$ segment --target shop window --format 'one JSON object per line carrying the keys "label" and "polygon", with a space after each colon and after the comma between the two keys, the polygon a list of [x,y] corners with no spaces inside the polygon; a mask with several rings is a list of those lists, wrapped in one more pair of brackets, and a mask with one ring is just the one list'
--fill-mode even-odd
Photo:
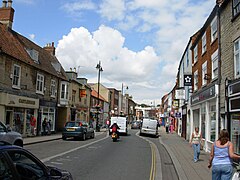
{"label": "shop window", "polygon": [[240,113],[234,113],[236,114],[232,114],[231,117],[231,142],[233,143],[234,147],[234,152],[238,154],[240,154]]}
{"label": "shop window", "polygon": [[203,104],[201,108],[201,128],[202,138],[205,139],[205,135],[206,123],[206,111],[205,104]]}
{"label": "shop window", "polygon": [[211,105],[210,108],[210,139],[212,142],[215,141],[216,133],[216,107],[215,105]]}

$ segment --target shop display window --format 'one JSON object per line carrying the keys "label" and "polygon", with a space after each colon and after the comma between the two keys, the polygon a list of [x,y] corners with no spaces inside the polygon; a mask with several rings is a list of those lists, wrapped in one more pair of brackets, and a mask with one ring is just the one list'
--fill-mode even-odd
{"label": "shop display window", "polygon": [[14,111],[14,116],[13,129],[18,132],[22,134],[23,134],[24,124],[24,109],[20,109],[16,108]]}
{"label": "shop display window", "polygon": [[[55,108],[46,107],[42,107],[42,122],[46,117],[49,126],[47,127],[50,131],[54,131],[55,127]],[[41,131],[43,131],[42,129],[42,125],[41,127]]]}
{"label": "shop display window", "polygon": [[234,152],[238,154],[240,154],[240,113],[234,113],[236,114],[232,114],[231,117],[231,142],[233,143],[234,147]]}
{"label": "shop display window", "polygon": [[201,109],[201,128],[202,138],[205,139],[205,135],[206,123],[206,114],[205,116],[206,112],[205,104],[204,103]]}
{"label": "shop display window", "polygon": [[211,106],[210,107],[210,124],[211,122],[210,126],[211,130],[210,128],[210,139],[212,142],[215,141],[216,135],[216,107],[217,106],[213,105]]}

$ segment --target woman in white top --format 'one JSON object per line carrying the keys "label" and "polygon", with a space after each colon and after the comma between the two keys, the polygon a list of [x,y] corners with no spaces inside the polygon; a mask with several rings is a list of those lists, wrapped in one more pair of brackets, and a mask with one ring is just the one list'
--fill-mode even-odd
{"label": "woman in white top", "polygon": [[197,162],[199,159],[200,152],[200,148],[202,141],[202,136],[200,131],[199,133],[199,128],[197,127],[195,127],[195,131],[192,133],[192,137],[190,143],[192,145],[194,152],[194,162]]}

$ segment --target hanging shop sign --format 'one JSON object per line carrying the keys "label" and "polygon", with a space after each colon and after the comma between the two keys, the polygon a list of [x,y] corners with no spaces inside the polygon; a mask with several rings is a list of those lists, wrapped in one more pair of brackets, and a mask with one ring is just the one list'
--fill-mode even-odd
{"label": "hanging shop sign", "polygon": [[176,89],[175,94],[175,98],[178,99],[185,99],[185,89]]}
{"label": "hanging shop sign", "polygon": [[184,86],[192,86],[192,75],[184,75]]}

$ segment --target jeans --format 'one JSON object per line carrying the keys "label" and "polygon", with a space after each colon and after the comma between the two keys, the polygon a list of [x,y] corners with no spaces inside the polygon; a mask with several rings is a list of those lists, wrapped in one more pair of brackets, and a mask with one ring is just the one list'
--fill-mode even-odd
{"label": "jeans", "polygon": [[194,161],[195,163],[198,159],[199,161],[200,149],[200,144],[192,144],[193,149],[194,153]]}
{"label": "jeans", "polygon": [[232,176],[233,170],[233,169],[232,165],[213,165],[212,168],[212,180],[230,180]]}

